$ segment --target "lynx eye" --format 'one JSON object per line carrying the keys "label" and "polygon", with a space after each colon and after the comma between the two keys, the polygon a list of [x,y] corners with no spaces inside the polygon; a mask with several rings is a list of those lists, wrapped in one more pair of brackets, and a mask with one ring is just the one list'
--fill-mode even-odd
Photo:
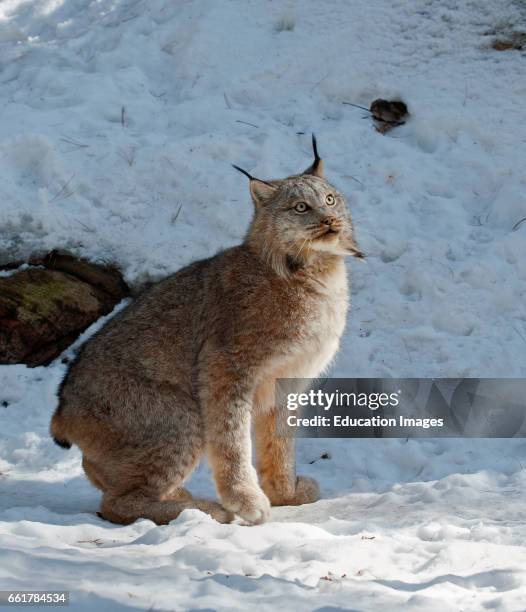
{"label": "lynx eye", "polygon": [[299,213],[303,213],[307,211],[309,208],[309,206],[304,202],[299,202],[294,206],[294,210]]}
{"label": "lynx eye", "polygon": [[332,194],[328,194],[325,199],[326,204],[329,206],[333,206],[335,203],[335,199],[333,195]]}

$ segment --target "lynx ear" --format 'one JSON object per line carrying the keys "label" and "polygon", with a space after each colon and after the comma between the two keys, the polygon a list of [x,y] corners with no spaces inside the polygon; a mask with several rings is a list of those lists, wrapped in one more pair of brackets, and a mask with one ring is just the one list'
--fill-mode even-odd
{"label": "lynx ear", "polygon": [[236,165],[232,164],[234,168],[249,178],[250,182],[249,183],[251,195],[255,205],[261,205],[275,193],[277,187],[263,180],[255,178],[246,171]]}
{"label": "lynx ear", "polygon": [[258,179],[252,179],[249,184],[250,188],[251,195],[255,204],[258,205],[265,203],[275,192],[277,188],[269,183],[262,181]]}
{"label": "lynx ear", "polygon": [[323,161],[319,156],[317,148],[317,143],[316,138],[314,134],[312,134],[312,143],[314,155],[314,161],[311,166],[302,173],[308,175],[313,175],[318,177],[323,178],[324,174],[324,165]]}

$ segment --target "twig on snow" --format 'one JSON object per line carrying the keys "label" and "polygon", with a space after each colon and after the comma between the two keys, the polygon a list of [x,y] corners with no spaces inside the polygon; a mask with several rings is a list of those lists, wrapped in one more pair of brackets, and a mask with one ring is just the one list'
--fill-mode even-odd
{"label": "twig on snow", "polygon": [[171,219],[171,223],[174,225],[176,223],[180,213],[183,206],[183,204],[181,203],[178,208],[177,212],[173,215]]}
{"label": "twig on snow", "polygon": [[122,148],[119,149],[118,154],[124,161],[126,161],[130,168],[131,167],[132,167],[135,161],[135,158],[136,150],[133,146],[128,149]]}
{"label": "twig on snow", "polygon": [[513,226],[512,231],[516,231],[523,222],[526,221],[526,217],[524,217],[521,219]]}
{"label": "twig on snow", "polygon": [[74,190],[68,190],[68,187],[75,175],[74,173],[69,179],[62,187],[58,192],[49,202],[53,202],[59,199],[65,199],[71,196],[76,191]]}
{"label": "twig on snow", "polygon": [[256,125],[251,123],[240,120],[236,120],[236,122],[247,125],[252,127],[260,129],[258,128],[260,127]]}

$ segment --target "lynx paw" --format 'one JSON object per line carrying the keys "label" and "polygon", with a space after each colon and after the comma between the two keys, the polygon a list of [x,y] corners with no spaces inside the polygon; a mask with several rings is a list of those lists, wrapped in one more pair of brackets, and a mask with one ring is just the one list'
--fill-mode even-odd
{"label": "lynx paw", "polygon": [[225,495],[221,495],[221,500],[225,508],[239,516],[250,524],[260,524],[268,520],[270,513],[270,503],[267,497],[259,487],[249,486],[242,488],[234,488]]}
{"label": "lynx paw", "polygon": [[291,505],[301,505],[315,502],[319,499],[320,493],[318,483],[312,478],[304,476],[298,476],[296,482],[296,490],[294,500]]}
{"label": "lynx paw", "polygon": [[220,523],[227,524],[231,523],[234,519],[234,514],[223,507],[219,504],[210,501],[210,504],[206,511],[213,518]]}
{"label": "lynx paw", "polygon": [[273,506],[300,505],[316,502],[319,498],[319,488],[317,482],[311,478],[303,476],[298,476],[295,481],[295,488],[289,480],[285,485],[281,482],[276,483],[264,482],[263,487]]}

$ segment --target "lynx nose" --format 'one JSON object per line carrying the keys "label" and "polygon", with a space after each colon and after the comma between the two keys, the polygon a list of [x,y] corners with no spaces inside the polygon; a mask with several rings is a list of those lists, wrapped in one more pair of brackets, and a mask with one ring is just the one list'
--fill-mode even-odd
{"label": "lynx nose", "polygon": [[332,216],[328,216],[324,218],[321,223],[326,225],[331,226],[336,222],[336,218]]}

